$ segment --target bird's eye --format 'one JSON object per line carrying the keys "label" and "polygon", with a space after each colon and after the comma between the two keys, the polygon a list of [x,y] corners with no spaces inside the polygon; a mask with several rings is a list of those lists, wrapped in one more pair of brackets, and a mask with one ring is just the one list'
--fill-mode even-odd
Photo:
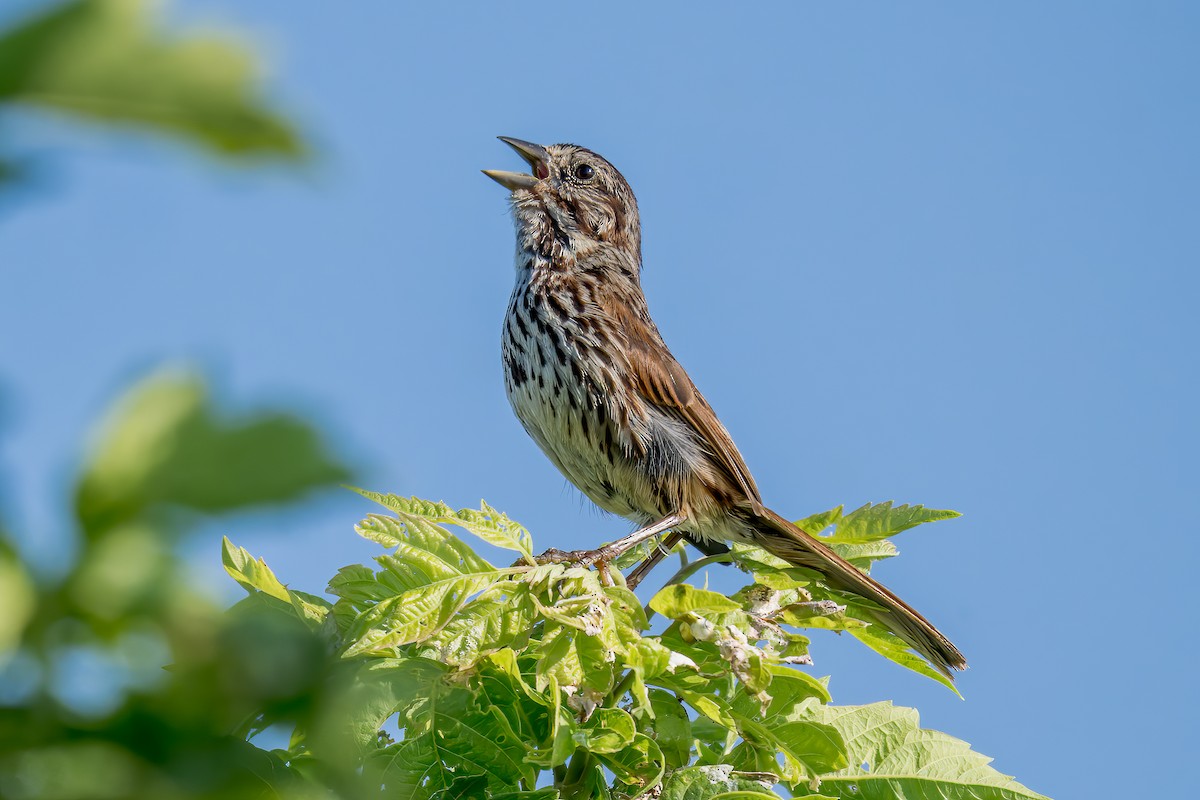
{"label": "bird's eye", "polygon": [[574,174],[577,179],[581,181],[589,181],[594,177],[595,172],[592,166],[585,163],[581,163],[575,167]]}

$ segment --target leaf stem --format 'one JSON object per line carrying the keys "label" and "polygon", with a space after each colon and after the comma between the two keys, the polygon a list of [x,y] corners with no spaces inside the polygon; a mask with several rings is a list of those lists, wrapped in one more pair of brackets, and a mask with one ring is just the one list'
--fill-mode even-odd
{"label": "leaf stem", "polygon": [[560,786],[564,793],[564,798],[572,798],[576,796],[576,790],[588,766],[591,756],[586,750],[580,748],[575,751],[570,760]]}
{"label": "leaf stem", "polygon": [[603,703],[604,707],[614,707],[625,694],[633,683],[635,678],[635,674],[634,670],[630,669],[624,675]]}

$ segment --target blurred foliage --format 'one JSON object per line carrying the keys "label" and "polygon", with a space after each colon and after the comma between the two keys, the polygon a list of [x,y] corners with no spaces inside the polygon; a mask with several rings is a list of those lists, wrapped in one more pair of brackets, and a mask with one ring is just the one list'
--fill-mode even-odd
{"label": "blurred foliage", "polygon": [[[125,126],[183,140],[211,152],[236,157],[272,157],[295,160],[305,157],[305,143],[291,122],[265,105],[254,57],[248,49],[230,37],[210,34],[168,38],[154,28],[150,3],[145,0],[76,0],[56,5],[0,33],[0,117],[20,108],[57,112],[81,120]],[[0,183],[20,176],[26,168],[21,159],[0,152]]]}
{"label": "blurred foliage", "polygon": [[0,798],[233,798],[262,796],[264,785],[286,791],[294,774],[278,757],[245,741],[247,722],[265,715],[295,720],[311,717],[336,666],[324,646],[307,627],[261,603],[248,603],[226,614],[190,584],[173,546],[193,523],[205,517],[294,501],[348,479],[350,472],[326,451],[313,428],[292,416],[270,412],[237,419],[218,414],[196,376],[165,372],[138,385],[114,408],[75,481],[75,522],[80,534],[77,557],[62,556],[62,576],[36,575],[21,559],[9,534],[0,539]]}

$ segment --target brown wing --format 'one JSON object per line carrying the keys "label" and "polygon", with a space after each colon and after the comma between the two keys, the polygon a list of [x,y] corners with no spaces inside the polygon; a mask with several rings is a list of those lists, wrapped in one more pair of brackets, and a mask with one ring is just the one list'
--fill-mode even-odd
{"label": "brown wing", "polygon": [[620,310],[617,315],[627,339],[630,364],[637,389],[646,401],[677,415],[697,432],[715,459],[716,465],[747,497],[759,509],[762,505],[761,496],[747,466],[729,434],[683,368],[669,351],[655,327],[623,306],[618,306]]}

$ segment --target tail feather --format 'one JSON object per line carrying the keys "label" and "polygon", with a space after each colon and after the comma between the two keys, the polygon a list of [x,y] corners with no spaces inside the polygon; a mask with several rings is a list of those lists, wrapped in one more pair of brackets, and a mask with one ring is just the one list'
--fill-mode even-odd
{"label": "tail feather", "polygon": [[827,545],[771,510],[764,508],[761,514],[754,517],[757,536],[755,543],[774,555],[795,565],[820,572],[830,587],[863,597],[883,608],[872,612],[873,619],[905,641],[948,677],[952,677],[951,670],[966,669],[965,658],[951,642],[927,620],[893,593],[838,555]]}

